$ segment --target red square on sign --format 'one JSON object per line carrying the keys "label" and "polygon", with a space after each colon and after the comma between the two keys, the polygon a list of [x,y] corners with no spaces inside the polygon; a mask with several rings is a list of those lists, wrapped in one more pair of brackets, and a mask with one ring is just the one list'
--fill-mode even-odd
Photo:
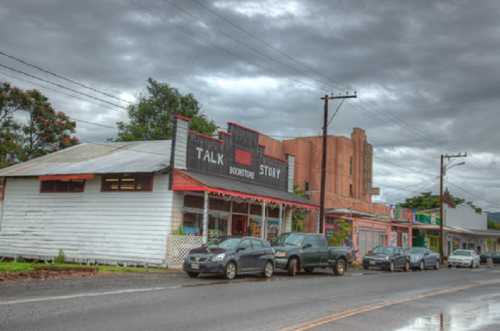
{"label": "red square on sign", "polygon": [[240,164],[248,166],[251,166],[252,162],[252,155],[250,152],[238,149],[235,149],[235,161]]}

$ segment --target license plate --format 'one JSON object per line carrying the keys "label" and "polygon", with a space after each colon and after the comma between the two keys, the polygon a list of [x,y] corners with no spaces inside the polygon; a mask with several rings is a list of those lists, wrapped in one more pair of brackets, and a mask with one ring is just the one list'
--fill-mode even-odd
{"label": "license plate", "polygon": [[376,264],[375,261],[370,261],[370,265],[375,265]]}
{"label": "license plate", "polygon": [[191,263],[191,269],[197,269],[195,270],[199,269],[199,263]]}

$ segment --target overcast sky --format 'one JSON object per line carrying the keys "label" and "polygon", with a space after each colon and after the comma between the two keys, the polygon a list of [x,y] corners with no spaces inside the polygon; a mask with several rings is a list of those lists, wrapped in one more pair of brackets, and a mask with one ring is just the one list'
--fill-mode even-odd
{"label": "overcast sky", "polygon": [[[319,97],[326,92],[342,93],[356,89],[360,98],[345,102],[329,129],[335,135],[349,135],[353,127],[363,127],[375,149],[375,185],[381,188],[380,201],[394,203],[421,191],[437,190],[439,155],[443,153],[468,152],[467,165],[451,169],[447,178],[450,191],[490,210],[500,210],[500,116],[500,1],[356,1],[352,0],[298,1],[165,0],[159,1],[83,1],[17,0],[0,2],[0,50],[132,102],[143,91],[148,77],[167,82],[185,92],[192,92],[201,103],[203,111],[221,126],[228,121],[236,121],[277,137],[318,134],[320,130],[323,106]],[[120,108],[81,96],[77,98],[70,93],[0,67],[0,78],[25,88],[38,88],[49,96],[54,106],[74,118],[114,126],[117,121],[126,119],[126,112]],[[85,141],[101,141],[115,136],[116,130],[80,122],[76,133]],[[0,63],[55,82],[55,78],[0,55]],[[127,104],[64,82],[67,86],[123,106]]]}

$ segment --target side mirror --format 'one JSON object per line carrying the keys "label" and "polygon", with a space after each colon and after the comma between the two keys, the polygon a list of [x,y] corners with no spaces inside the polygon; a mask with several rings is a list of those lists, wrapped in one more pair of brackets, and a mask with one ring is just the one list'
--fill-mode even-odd
{"label": "side mirror", "polygon": [[304,244],[302,248],[305,249],[307,249],[313,246],[309,243],[306,244]]}
{"label": "side mirror", "polygon": [[246,250],[246,247],[238,247],[236,251],[239,252]]}
{"label": "side mirror", "polygon": [[425,251],[424,256],[428,256],[431,254],[428,252],[426,252]]}

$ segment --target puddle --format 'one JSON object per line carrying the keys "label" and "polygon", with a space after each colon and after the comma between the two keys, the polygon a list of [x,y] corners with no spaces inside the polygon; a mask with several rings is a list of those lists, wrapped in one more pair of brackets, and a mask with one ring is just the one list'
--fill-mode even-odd
{"label": "puddle", "polygon": [[483,297],[472,303],[468,303],[452,305],[449,309],[441,313],[422,317],[415,318],[409,325],[394,331],[412,331],[427,330],[431,331],[435,330],[444,331],[468,331],[481,330],[496,325],[500,331],[500,296],[489,297]]}

